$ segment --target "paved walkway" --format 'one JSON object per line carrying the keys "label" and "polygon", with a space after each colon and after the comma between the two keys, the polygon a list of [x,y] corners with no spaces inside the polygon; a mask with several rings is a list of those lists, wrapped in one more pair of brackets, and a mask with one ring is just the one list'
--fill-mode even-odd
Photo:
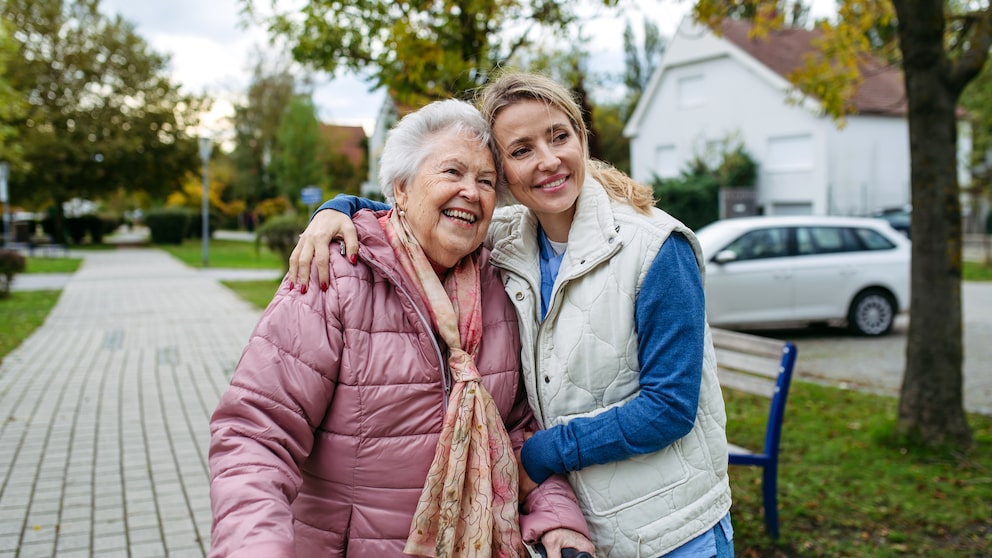
{"label": "paved walkway", "polygon": [[211,519],[208,491],[208,421],[260,313],[218,282],[218,271],[194,271],[162,251],[147,248],[88,253],[81,268],[65,283],[60,299],[44,325],[0,364],[0,557],[203,557],[208,550]]}

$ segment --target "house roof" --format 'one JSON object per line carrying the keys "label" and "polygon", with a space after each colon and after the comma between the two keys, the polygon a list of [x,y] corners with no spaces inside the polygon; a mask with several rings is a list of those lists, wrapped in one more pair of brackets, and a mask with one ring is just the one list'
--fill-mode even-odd
{"label": "house roof", "polygon": [[[821,31],[798,28],[786,28],[769,32],[765,38],[749,38],[753,23],[745,21],[725,20],[721,26],[724,38],[785,79],[793,71],[804,65],[806,56],[819,52],[814,40],[823,35]],[[866,115],[903,116],[908,112],[902,70],[875,57],[867,57],[859,64],[863,80],[851,100],[853,113]]]}
{"label": "house roof", "polygon": [[363,127],[359,126],[349,126],[322,124],[321,129],[322,134],[332,148],[346,156],[351,164],[356,167],[361,167],[366,155],[366,149],[367,137]]}

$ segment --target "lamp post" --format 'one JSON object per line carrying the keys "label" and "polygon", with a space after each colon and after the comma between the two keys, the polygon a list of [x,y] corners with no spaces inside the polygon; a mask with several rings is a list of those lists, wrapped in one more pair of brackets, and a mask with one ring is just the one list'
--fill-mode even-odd
{"label": "lamp post", "polygon": [[3,223],[3,228],[4,238],[3,247],[6,248],[10,245],[10,214],[9,207],[8,184],[9,164],[5,161],[0,161],[0,203],[4,204]]}
{"label": "lamp post", "polygon": [[208,254],[209,220],[208,216],[209,210],[208,193],[209,195],[208,174],[208,168],[212,147],[212,141],[210,137],[202,135],[199,139],[199,154],[201,158],[203,167],[202,172],[201,234],[202,242],[202,266],[207,268],[209,259]]}

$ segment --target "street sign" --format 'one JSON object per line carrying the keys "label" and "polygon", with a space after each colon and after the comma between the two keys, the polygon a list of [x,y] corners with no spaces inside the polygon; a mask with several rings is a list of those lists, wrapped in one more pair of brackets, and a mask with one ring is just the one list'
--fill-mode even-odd
{"label": "street sign", "polygon": [[323,195],[322,191],[319,187],[311,186],[302,188],[301,193],[301,200],[304,205],[315,205],[319,203],[323,200]]}

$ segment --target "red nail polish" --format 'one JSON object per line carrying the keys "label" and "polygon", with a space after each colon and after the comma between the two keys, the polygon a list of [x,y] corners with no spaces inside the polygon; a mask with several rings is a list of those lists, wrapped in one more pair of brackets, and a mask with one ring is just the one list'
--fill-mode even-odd
{"label": "red nail polish", "polygon": [[320,287],[322,291],[326,291],[328,289],[328,285],[326,282],[322,282],[320,285]]}
{"label": "red nail polish", "polygon": [[357,263],[357,254],[352,254],[349,258],[351,264],[353,264],[353,265]]}
{"label": "red nail polish", "polygon": [[290,282],[289,285],[289,289],[291,292],[294,288],[295,284],[292,282]]}
{"label": "red nail polish", "polygon": [[301,294],[306,294],[308,289],[306,284],[302,284],[301,287]]}

